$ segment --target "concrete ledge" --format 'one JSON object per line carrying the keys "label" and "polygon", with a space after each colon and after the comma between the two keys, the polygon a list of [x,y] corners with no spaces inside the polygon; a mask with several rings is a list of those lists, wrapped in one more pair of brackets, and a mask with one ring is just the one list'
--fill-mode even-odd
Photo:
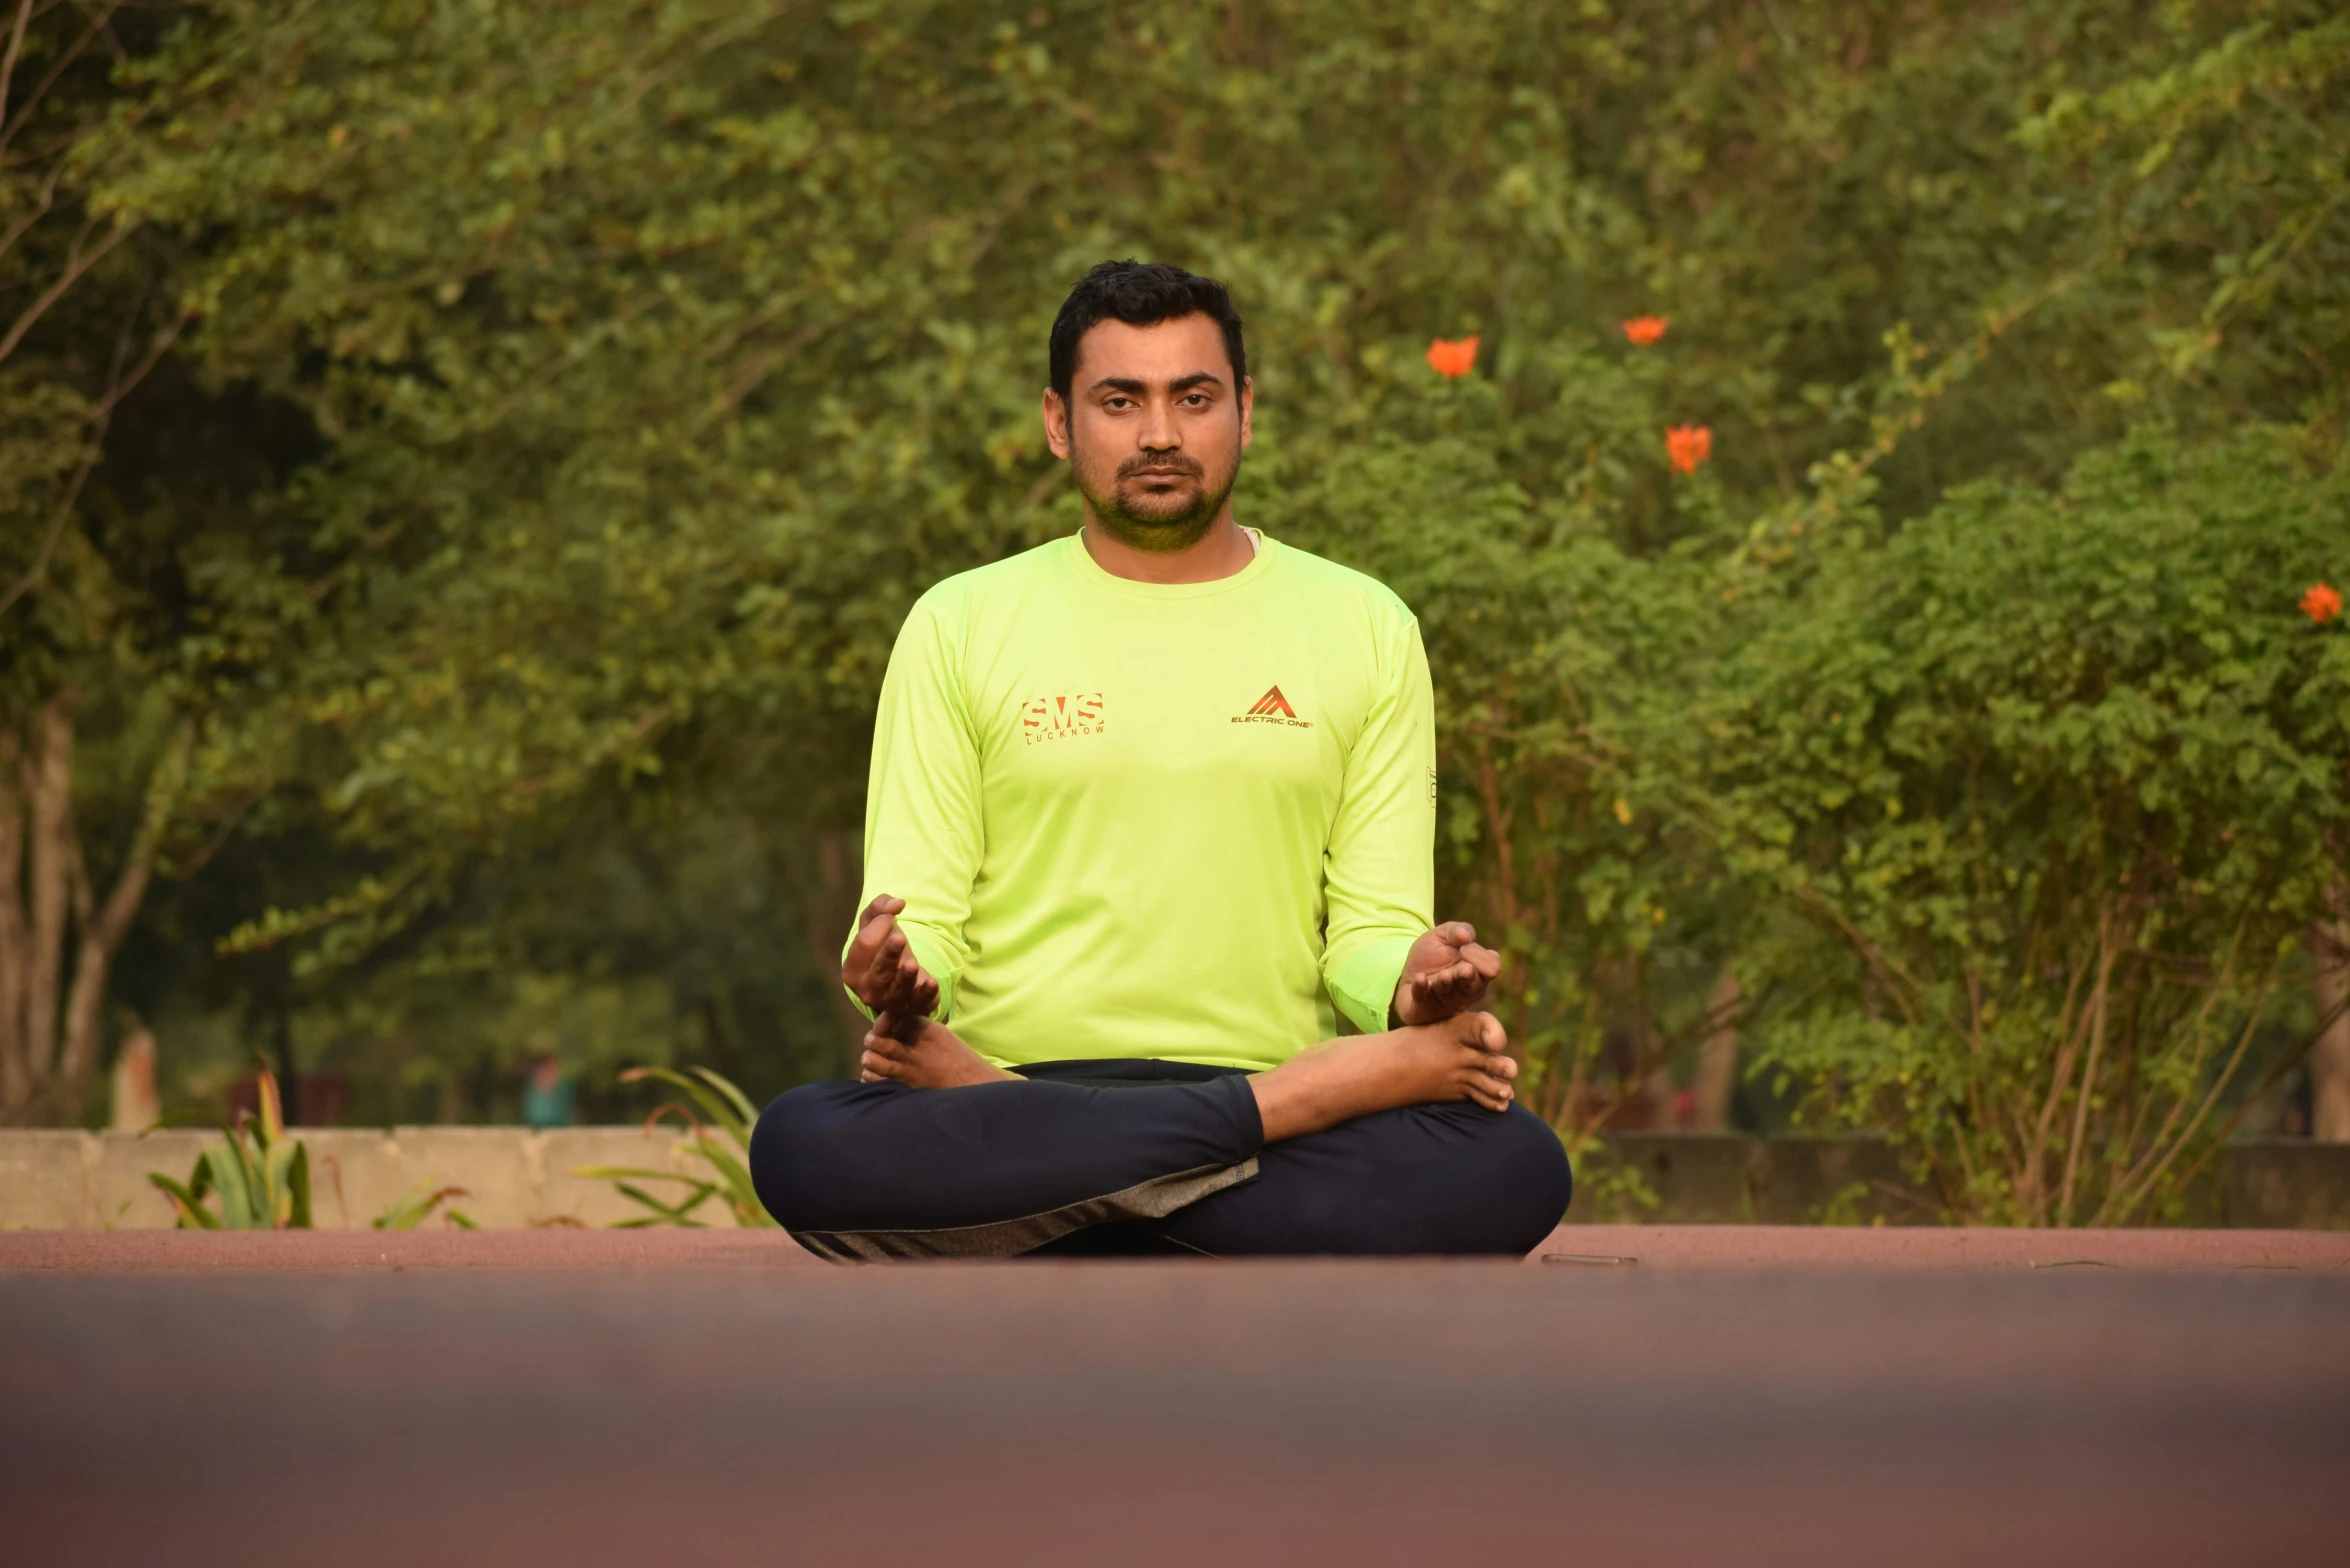
{"label": "concrete ledge", "polygon": [[[1612,1164],[1637,1174],[1659,1203],[1646,1213],[1577,1200],[1570,1222],[1598,1223],[1646,1220],[1667,1224],[1880,1224],[1890,1226],[1939,1226],[1935,1213],[1906,1196],[1910,1184],[1890,1143],[1873,1138],[1753,1137],[1732,1134],[1626,1133],[1610,1135],[1579,1165],[1579,1188],[1588,1193],[1592,1178]],[[2189,1222],[2210,1229],[2350,1229],[2350,1144],[2279,1138],[2229,1144],[2189,1196]]]}
{"label": "concrete ledge", "polygon": [[[297,1130],[311,1153],[316,1223],[322,1228],[368,1231],[372,1219],[423,1183],[467,1188],[457,1205],[483,1227],[606,1226],[641,1213],[606,1181],[571,1176],[577,1166],[630,1165],[700,1175],[707,1167],[679,1152],[676,1132],[621,1125],[538,1132],[516,1127],[423,1127]],[[1665,1224],[1931,1224],[1935,1216],[1899,1196],[1905,1185],[1894,1150],[1880,1140],[1629,1133],[1612,1136],[1582,1160],[1574,1223],[1638,1221]],[[168,1230],[174,1222],[169,1202],[146,1180],[152,1170],[182,1179],[217,1132],[176,1129],[139,1135],[58,1130],[0,1131],[0,1230]],[[2211,1228],[2350,1230],[2350,1144],[2272,1139],[2231,1144],[2195,1197],[2192,1222]],[[1591,1197],[1594,1176],[1612,1162],[1635,1172],[1660,1201],[1653,1211],[1609,1209]],[[714,1228],[732,1229],[732,1217],[713,1199],[696,1214]]]}
{"label": "concrete ledge", "polygon": [[[453,1204],[485,1228],[559,1225],[606,1226],[645,1212],[615,1192],[612,1182],[569,1175],[580,1166],[623,1165],[706,1175],[704,1164],[679,1152],[675,1130],[623,1126],[536,1131],[513,1127],[297,1128],[310,1156],[315,1223],[321,1228],[369,1231],[373,1219],[422,1184],[467,1189]],[[168,1129],[142,1135],[41,1130],[0,1132],[0,1230],[170,1230],[175,1223],[171,1204],[147,1179],[151,1171],[186,1180],[200,1150],[220,1140],[216,1130]],[[732,1229],[732,1216],[713,1198],[695,1214],[714,1228]],[[680,1191],[647,1182],[661,1197]]]}

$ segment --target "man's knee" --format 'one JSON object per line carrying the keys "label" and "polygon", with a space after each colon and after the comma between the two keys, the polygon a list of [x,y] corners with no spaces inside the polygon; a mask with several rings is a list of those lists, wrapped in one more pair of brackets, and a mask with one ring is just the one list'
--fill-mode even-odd
{"label": "man's knee", "polygon": [[1564,1217],[1572,1197],[1572,1173],[1565,1149],[1555,1130],[1523,1106],[1514,1105],[1494,1122],[1485,1154],[1489,1163],[1485,1190],[1509,1242],[1503,1250],[1525,1253],[1537,1246]]}
{"label": "man's knee", "polygon": [[849,1107],[860,1098],[869,1097],[880,1086],[834,1082],[805,1085],[782,1094],[762,1112],[751,1134],[748,1165],[754,1188],[769,1213],[788,1230],[823,1229],[847,1170]]}
{"label": "man's knee", "polygon": [[1564,1216],[1571,1197],[1571,1174],[1564,1147],[1554,1130],[1531,1112],[1515,1104],[1499,1116],[1464,1104],[1439,1109],[1454,1127],[1466,1122],[1470,1135],[1450,1150],[1441,1173],[1430,1182],[1436,1206],[1427,1218],[1441,1233],[1441,1242],[1429,1250],[1476,1254],[1524,1255],[1540,1244]]}
{"label": "man's knee", "polygon": [[1168,1224],[1170,1232],[1205,1251],[1238,1254],[1438,1255],[1523,1255],[1538,1246],[1565,1214],[1572,1187],[1568,1163],[1558,1136],[1534,1114],[1515,1107],[1499,1116],[1464,1102],[1385,1112],[1267,1149],[1261,1182],[1209,1198]]}

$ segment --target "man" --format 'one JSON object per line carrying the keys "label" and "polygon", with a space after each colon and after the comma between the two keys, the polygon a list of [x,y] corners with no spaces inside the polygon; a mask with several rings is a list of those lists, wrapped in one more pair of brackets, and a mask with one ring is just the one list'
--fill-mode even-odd
{"label": "man", "polygon": [[[939,584],[912,608],[879,699],[866,828],[866,904],[844,956],[844,982],[874,1018],[857,1084],[812,1085],[781,1096],[759,1120],[750,1159],[761,1200],[806,1247],[834,1259],[1077,1253],[1525,1253],[1563,1214],[1571,1184],[1559,1140],[1514,1099],[1502,1027],[1477,1007],[1500,962],[1463,923],[1431,927],[1435,782],[1432,699],[1416,621],[1383,585],[1236,525],[1231,497],[1254,406],[1240,322],[1223,287],[1168,265],[1098,265],[1074,289],[1053,326],[1043,424],[1086,503],[1082,532]],[[1365,1033],[1336,1040],[1339,1013]]]}

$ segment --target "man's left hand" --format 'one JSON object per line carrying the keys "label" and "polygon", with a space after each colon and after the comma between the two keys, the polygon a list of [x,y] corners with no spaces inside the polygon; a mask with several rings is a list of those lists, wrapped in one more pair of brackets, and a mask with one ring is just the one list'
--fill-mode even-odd
{"label": "man's left hand", "polygon": [[1391,1005],[1391,1024],[1408,1026],[1430,1024],[1480,1007],[1489,984],[1498,974],[1502,963],[1498,952],[1477,944],[1473,927],[1466,922],[1442,923],[1418,939],[1410,950]]}

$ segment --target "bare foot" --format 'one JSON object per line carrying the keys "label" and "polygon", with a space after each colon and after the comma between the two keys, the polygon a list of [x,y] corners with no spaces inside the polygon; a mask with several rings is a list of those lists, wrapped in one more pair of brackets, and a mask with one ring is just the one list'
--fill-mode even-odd
{"label": "bare foot", "polygon": [[906,1020],[886,1011],[876,1015],[873,1029],[864,1037],[860,1081],[894,1081],[916,1088],[947,1088],[1012,1079],[1016,1076],[993,1067],[942,1024],[920,1016]]}
{"label": "bare foot", "polygon": [[1467,1099],[1498,1113],[1512,1100],[1517,1064],[1504,1053],[1507,1037],[1497,1019],[1482,1012],[1461,1014],[1433,1024],[1322,1043],[1251,1080],[1268,1143],[1301,1136],[1365,1114],[1417,1104]]}

